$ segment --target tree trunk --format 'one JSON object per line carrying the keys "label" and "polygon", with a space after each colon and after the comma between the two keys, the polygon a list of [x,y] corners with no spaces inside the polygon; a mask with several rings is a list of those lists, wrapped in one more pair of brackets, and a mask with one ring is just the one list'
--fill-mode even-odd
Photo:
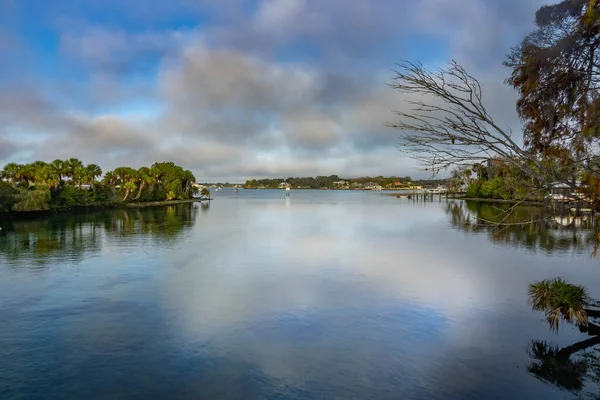
{"label": "tree trunk", "polygon": [[123,199],[123,201],[126,201],[127,197],[129,196],[130,192],[131,191],[127,190]]}
{"label": "tree trunk", "polygon": [[142,191],[144,187],[144,183],[143,182],[140,186],[140,188],[137,194],[133,199],[134,200],[138,200],[141,195]]}

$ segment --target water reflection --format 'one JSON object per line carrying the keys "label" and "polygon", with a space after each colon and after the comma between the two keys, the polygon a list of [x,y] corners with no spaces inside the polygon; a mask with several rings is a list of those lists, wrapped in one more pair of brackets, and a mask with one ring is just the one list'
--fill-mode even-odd
{"label": "water reflection", "polygon": [[[175,243],[181,234],[194,225],[198,207],[194,204],[181,204],[165,207],[152,207],[141,209],[121,209],[98,213],[68,214],[59,214],[46,218],[40,219],[4,222],[0,234],[0,260],[5,259],[8,265],[44,265],[59,262],[76,262],[101,251],[105,240],[117,241],[130,236],[143,236],[151,240],[159,241],[164,245]],[[203,212],[208,208],[202,205]]]}
{"label": "water reflection", "polygon": [[[227,197],[222,190],[218,201],[196,204],[194,208],[120,210],[57,221],[65,228],[51,228],[51,221],[23,222],[0,235],[0,354],[1,398],[80,398],[102,397],[231,399],[248,398],[431,398],[565,398],[555,385],[545,385],[526,370],[530,360],[525,350],[532,337],[545,340],[546,327],[535,318],[523,298],[530,281],[564,273],[577,282],[600,283],[587,255],[559,259],[485,244],[486,230],[462,232],[445,226],[447,203],[400,205],[396,198],[373,193],[330,191],[298,191],[292,200],[282,202],[282,191],[248,191]],[[45,258],[44,274],[6,272],[5,260],[13,267],[30,268],[36,246],[24,244],[24,235],[42,238],[44,229],[54,236],[75,235],[83,250],[73,248],[67,240]],[[60,269],[69,252],[76,253],[80,262]],[[564,330],[562,338],[576,343],[581,333]],[[20,258],[8,259],[7,250],[12,248]],[[24,224],[45,223],[35,230]]]}
{"label": "water reflection", "polygon": [[543,251],[547,253],[591,253],[594,247],[599,230],[596,218],[586,215],[575,217],[571,215],[566,215],[547,217],[542,208],[530,206],[520,206],[510,209],[511,206],[504,204],[494,204],[459,201],[451,201],[446,204],[445,209],[452,226],[468,233],[485,234],[490,241],[495,244],[516,247],[524,247],[531,251]]}
{"label": "water reflection", "polygon": [[[500,245],[514,247],[523,247],[530,251],[542,251],[548,254],[574,253],[579,254],[592,254],[599,230],[597,218],[587,214],[575,217],[572,213],[550,216],[540,207],[516,207],[511,210],[509,205],[503,205],[457,201],[450,201],[444,207],[452,226],[464,232],[476,234],[485,234],[490,242]],[[527,366],[527,371],[539,380],[547,384],[572,393],[578,396],[597,398],[598,387],[594,386],[600,381],[600,360],[598,356],[600,341],[600,336],[584,327],[580,327],[580,332],[588,332],[590,337],[566,346],[553,345],[550,341],[533,339],[527,349],[527,354],[531,361]]]}
{"label": "water reflection", "polygon": [[208,211],[210,208],[210,201],[200,202],[200,208],[203,213],[208,212]]}
{"label": "water reflection", "polygon": [[532,340],[527,352],[532,361],[527,367],[528,371],[541,381],[571,392],[580,392],[584,387],[585,381],[600,377],[600,364],[597,363],[596,356],[592,353],[580,353],[585,350],[590,349],[594,346],[600,344],[600,336],[595,336],[590,338],[562,348],[542,340]]}

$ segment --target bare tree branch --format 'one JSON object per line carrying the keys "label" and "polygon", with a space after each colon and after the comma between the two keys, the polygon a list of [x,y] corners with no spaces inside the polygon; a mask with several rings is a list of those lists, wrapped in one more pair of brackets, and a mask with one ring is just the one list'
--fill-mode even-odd
{"label": "bare tree branch", "polygon": [[510,129],[502,129],[492,118],[483,103],[483,96],[480,83],[454,60],[448,68],[433,72],[425,69],[420,63],[404,62],[397,66],[391,87],[405,94],[424,99],[410,99],[406,102],[412,107],[410,111],[397,111],[400,120],[386,124],[390,127],[402,131],[399,149],[407,152],[420,163],[422,167],[434,175],[449,167],[476,163],[496,158],[502,159],[545,184],[550,184],[546,166],[532,153],[524,149],[513,140]]}

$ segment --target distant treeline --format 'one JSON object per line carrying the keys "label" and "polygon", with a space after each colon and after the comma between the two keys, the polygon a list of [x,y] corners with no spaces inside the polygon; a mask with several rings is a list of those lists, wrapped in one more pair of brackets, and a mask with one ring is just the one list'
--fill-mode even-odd
{"label": "distant treeline", "polygon": [[384,187],[393,186],[398,183],[426,186],[433,186],[445,182],[445,180],[423,180],[413,181],[410,176],[400,177],[386,177],[380,176],[374,177],[342,178],[337,175],[330,176],[304,177],[291,177],[287,178],[259,179],[247,180],[244,185],[245,188],[278,188],[282,183],[286,183],[295,188],[308,188],[312,189],[340,187],[355,187],[361,185],[374,184]]}
{"label": "distant treeline", "polygon": [[[8,163],[0,173],[0,212],[14,211],[19,212],[66,209],[82,207],[115,205],[131,201],[139,202],[190,199],[197,190],[194,186],[195,178],[191,172],[171,162],[158,162],[149,167],[142,167],[138,169],[127,167],[120,167],[104,174],[101,168],[95,164],[84,165],[79,159],[73,158],[66,160],[56,160],[50,163],[38,161],[28,164]],[[103,175],[103,180],[98,179]]]}

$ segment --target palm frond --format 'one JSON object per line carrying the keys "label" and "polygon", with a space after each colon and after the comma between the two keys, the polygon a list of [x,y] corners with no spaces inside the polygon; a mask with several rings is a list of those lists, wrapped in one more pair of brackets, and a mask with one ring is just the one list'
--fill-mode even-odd
{"label": "palm frond", "polygon": [[585,307],[594,302],[586,290],[583,286],[571,284],[562,278],[555,278],[538,281],[530,285],[528,295],[531,306],[534,311],[541,311],[545,313],[547,321],[551,329],[558,332],[560,319],[578,326],[587,326],[588,322],[588,316]]}

